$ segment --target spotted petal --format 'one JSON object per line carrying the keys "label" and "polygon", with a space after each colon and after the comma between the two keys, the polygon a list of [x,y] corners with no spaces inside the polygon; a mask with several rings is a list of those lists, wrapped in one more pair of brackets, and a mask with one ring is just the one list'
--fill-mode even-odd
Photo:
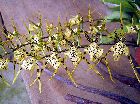
{"label": "spotted petal", "polygon": [[75,47],[71,47],[70,50],[65,53],[64,54],[70,58],[74,66],[77,66],[78,64],[81,60],[81,56],[82,52],[79,51],[81,50],[79,50]]}
{"label": "spotted petal", "polygon": [[6,70],[8,67],[8,59],[4,60],[6,59],[0,59],[0,70]]}
{"label": "spotted petal", "polygon": [[49,55],[51,56],[46,58],[46,59],[49,64],[55,69],[58,69],[60,67],[61,63],[57,57],[55,53],[51,54],[53,55]]}
{"label": "spotted petal", "polygon": [[111,51],[114,52],[113,57],[114,57],[114,61],[118,61],[121,55],[122,56],[123,55],[128,56],[129,54],[129,49],[124,43],[120,41],[120,42],[117,43],[110,48]]}
{"label": "spotted petal", "polygon": [[91,43],[88,47],[83,50],[90,55],[90,61],[91,61],[95,62],[100,56],[101,58],[101,56],[103,53],[103,49],[98,46],[97,43],[93,42],[94,43]]}

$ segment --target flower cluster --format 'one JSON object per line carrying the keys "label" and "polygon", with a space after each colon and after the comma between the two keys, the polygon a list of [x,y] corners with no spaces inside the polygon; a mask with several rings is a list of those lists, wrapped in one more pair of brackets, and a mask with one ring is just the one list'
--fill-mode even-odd
{"label": "flower cluster", "polygon": [[[38,61],[44,63],[44,67],[48,67],[50,64],[54,70],[54,72],[50,79],[52,79],[58,71],[59,68],[63,65],[66,72],[69,77],[76,86],[76,82],[73,77],[73,74],[80,63],[83,59],[89,65],[89,69],[93,68],[95,72],[103,78],[102,74],[91,64],[89,63],[94,62],[96,66],[100,61],[104,61],[105,58],[105,62],[109,72],[111,79],[112,79],[110,68],[109,68],[106,56],[111,52],[113,52],[113,56],[115,61],[119,61],[119,60],[122,55],[129,56],[130,56],[129,48],[128,47],[125,43],[126,42],[121,40],[115,35],[120,33],[124,33],[124,38],[126,33],[132,31],[131,25],[127,27],[127,32],[124,32],[124,30],[118,29],[119,31],[118,33],[112,32],[107,35],[108,33],[106,26],[106,21],[104,20],[95,21],[92,17],[89,9],[88,20],[84,20],[82,16],[79,14],[68,20],[63,26],[59,20],[58,25],[55,25],[47,23],[45,33],[42,28],[43,28],[41,21],[41,19],[39,23],[30,22],[29,26],[26,26],[28,33],[25,35],[21,35],[16,29],[14,25],[14,32],[8,32],[7,38],[8,38],[11,43],[11,47],[9,46],[14,54],[14,59],[15,64],[18,64],[20,68],[15,77],[13,82],[14,82],[21,71],[21,69],[23,69],[29,71],[33,71],[33,69],[37,69],[37,78],[33,81],[32,86],[38,79],[39,86],[39,90],[41,93],[41,83],[40,78],[42,74],[43,69],[39,69],[39,67],[37,63]],[[110,48],[108,52],[104,54],[104,49],[99,46],[103,44],[101,43],[99,39],[104,40],[104,37],[106,40],[110,39],[109,43],[114,45],[110,47]],[[8,60],[0,59],[0,70],[6,70],[8,65]],[[69,59],[68,58],[70,59],[74,67],[75,68],[71,71],[65,64],[65,60]],[[135,26],[137,27],[133,27],[133,32],[137,32],[139,30],[139,26]],[[86,39],[89,43],[90,44],[86,44],[82,41]],[[86,25],[90,27],[85,29],[84,28],[84,24],[88,24]],[[86,54],[90,55],[90,59],[86,58]],[[24,38],[23,37],[24,36],[25,40],[26,41],[20,41]],[[19,44],[15,43],[15,39],[17,43]]]}

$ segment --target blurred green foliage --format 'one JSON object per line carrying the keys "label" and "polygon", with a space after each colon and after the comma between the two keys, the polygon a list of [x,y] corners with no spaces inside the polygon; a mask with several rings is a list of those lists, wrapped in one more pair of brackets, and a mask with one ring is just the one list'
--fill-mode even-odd
{"label": "blurred green foliage", "polygon": [[[109,3],[109,5],[114,5],[109,7],[112,12],[111,14],[105,17],[105,18],[107,21],[108,22],[120,22],[121,24],[121,17],[123,21],[123,32],[126,33],[132,33],[130,32],[129,32],[131,28],[132,27],[136,26],[140,28],[140,1],[138,0],[102,0],[102,2],[107,3]],[[112,42],[113,40],[109,39],[113,37],[113,39],[115,39],[115,33],[113,32],[107,37],[102,37],[101,39],[102,41],[100,42],[105,43]],[[140,45],[140,29],[138,29],[137,31],[136,29],[137,39],[137,45]],[[121,38],[122,35],[119,35],[121,36],[117,36]]]}
{"label": "blurred green foliage", "polygon": [[122,17],[124,21],[125,24],[133,23],[136,24],[140,23],[140,9],[139,11],[140,7],[140,1],[138,0],[101,0],[105,3],[115,4],[115,6],[111,7],[110,6],[110,10],[112,10],[112,14],[106,17],[109,19],[111,20],[109,21],[120,21],[120,14],[119,16],[120,8],[120,2],[122,6],[122,10],[121,10],[123,17]]}

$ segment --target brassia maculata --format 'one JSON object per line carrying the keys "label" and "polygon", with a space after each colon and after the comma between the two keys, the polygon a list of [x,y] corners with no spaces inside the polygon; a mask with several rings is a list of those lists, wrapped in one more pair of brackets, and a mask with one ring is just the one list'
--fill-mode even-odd
{"label": "brassia maculata", "polygon": [[[9,42],[12,44],[8,46],[13,52],[7,52],[3,49],[6,52],[3,54],[1,54],[0,61],[0,71],[2,72],[8,69],[8,62],[12,62],[14,65],[19,64],[19,69],[17,73],[15,71],[15,76],[13,82],[14,83],[22,70],[30,71],[32,74],[35,69],[37,72],[37,76],[33,82],[29,85],[32,86],[38,80],[39,86],[39,91],[41,94],[41,76],[43,71],[45,67],[53,67],[49,69],[54,71],[50,79],[51,81],[60,69],[60,67],[63,67],[72,83],[77,87],[79,86],[73,76],[79,64],[83,61],[88,64],[88,68],[93,71],[103,79],[105,78],[100,71],[95,67],[99,62],[104,61],[111,79],[114,82],[107,56],[112,52],[113,54],[114,61],[119,61],[121,56],[127,56],[131,66],[138,81],[140,82],[140,78],[137,69],[140,66],[135,66],[133,63],[130,51],[129,50],[129,45],[127,39],[126,41],[127,34],[138,34],[140,31],[140,25],[124,25],[122,20],[120,17],[121,23],[121,27],[112,32],[108,32],[106,25],[107,21],[106,19],[96,20],[92,19],[90,8],[87,15],[88,18],[84,19],[80,14],[74,16],[64,23],[64,25],[61,24],[60,19],[58,19],[58,25],[55,26],[47,21],[46,24],[45,31],[43,31],[42,19],[41,15],[38,23],[32,22],[34,21],[29,20],[29,27],[25,22],[24,24],[28,32],[24,35],[19,33],[14,22],[12,26],[14,30],[13,33],[7,30],[7,34],[5,34],[7,40],[3,42],[1,40],[0,45],[3,46]],[[103,48],[100,46],[106,44],[111,44],[110,49],[105,53]],[[5,56],[11,53],[15,54],[13,60],[5,59]],[[73,66],[73,70],[69,69],[66,64],[66,60],[70,60]],[[88,30],[83,28],[85,23],[89,26]],[[43,69],[38,66],[38,62],[42,62]],[[84,37],[87,41],[86,44],[81,43]],[[136,59],[138,63],[139,65],[139,59]],[[85,56],[89,55],[89,59]],[[104,41],[105,39],[108,40],[110,41]],[[135,45],[139,47],[139,44]],[[139,56],[138,52],[136,55]]]}

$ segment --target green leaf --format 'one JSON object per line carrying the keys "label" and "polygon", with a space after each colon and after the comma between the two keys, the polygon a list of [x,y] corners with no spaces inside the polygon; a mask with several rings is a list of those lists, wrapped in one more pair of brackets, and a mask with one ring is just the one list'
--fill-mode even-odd
{"label": "green leaf", "polygon": [[[135,13],[136,9],[132,8],[128,6],[129,7],[125,6],[122,6],[122,12],[131,12]],[[113,10],[111,11],[120,11],[120,6],[116,6],[109,9]]]}
{"label": "green leaf", "polygon": [[[139,3],[135,2],[131,1],[133,0],[103,0],[101,1],[113,4],[117,4],[119,6],[111,7],[109,8],[113,11],[111,12],[120,12],[120,4],[121,2],[121,7],[123,15],[125,15],[130,16],[126,18],[130,21],[127,21],[131,23],[132,17],[135,23],[139,23],[140,16],[140,12],[137,5]],[[111,21],[110,22],[114,21],[112,22],[118,22],[119,19],[117,19],[118,17],[118,15],[117,18],[115,18]]]}
{"label": "green leaf", "polygon": [[100,36],[100,42],[101,44],[105,44],[110,43],[114,41],[114,39],[106,36]]}
{"label": "green leaf", "polygon": [[124,25],[123,27],[123,31],[126,33],[128,33],[128,30],[127,25]]}
{"label": "green leaf", "polygon": [[120,4],[121,1],[125,1],[123,0],[101,0],[104,2],[108,2],[114,4]]}
{"label": "green leaf", "polygon": [[[118,11],[113,12],[111,15],[110,15],[106,17],[108,23],[109,22],[119,22],[120,20],[120,12]],[[130,16],[124,13],[123,14],[123,18],[122,16],[123,20],[130,21],[131,21]]]}
{"label": "green leaf", "polygon": [[133,2],[130,0],[102,0],[102,2],[105,2],[115,4],[120,5],[120,3],[127,4],[129,3],[127,2]]}

